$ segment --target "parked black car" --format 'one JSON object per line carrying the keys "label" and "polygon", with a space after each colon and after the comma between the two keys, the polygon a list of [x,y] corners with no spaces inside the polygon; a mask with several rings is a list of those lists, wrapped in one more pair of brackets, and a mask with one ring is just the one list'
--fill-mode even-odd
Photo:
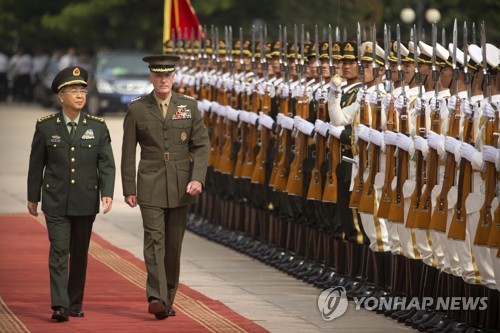
{"label": "parked black car", "polygon": [[89,113],[93,115],[101,115],[108,112],[112,112],[125,111],[128,103],[138,96],[150,93],[153,89],[152,85],[149,80],[149,70],[146,64],[141,59],[148,54],[132,51],[105,51],[97,54],[90,72],[88,85],[87,108]]}

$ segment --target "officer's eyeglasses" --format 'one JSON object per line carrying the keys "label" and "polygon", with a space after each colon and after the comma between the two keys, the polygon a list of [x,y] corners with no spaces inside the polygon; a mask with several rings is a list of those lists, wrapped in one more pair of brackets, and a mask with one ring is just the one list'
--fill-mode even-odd
{"label": "officer's eyeglasses", "polygon": [[70,90],[65,90],[64,93],[68,93],[76,97],[78,95],[87,95],[88,91],[87,89],[72,89]]}

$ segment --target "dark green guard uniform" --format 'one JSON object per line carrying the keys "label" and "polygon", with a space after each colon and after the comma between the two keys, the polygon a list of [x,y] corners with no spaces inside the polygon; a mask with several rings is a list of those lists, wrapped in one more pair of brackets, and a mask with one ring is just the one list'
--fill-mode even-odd
{"label": "dark green guard uniform", "polygon": [[[32,143],[28,179],[28,208],[32,215],[36,215],[37,203],[41,200],[46,220],[50,243],[49,263],[51,298],[51,305],[54,310],[53,319],[60,321],[68,321],[68,315],[83,316],[82,305],[86,275],[87,256],[93,222],[99,210],[100,196],[111,201],[114,189],[115,167],[108,129],[103,119],[80,113],[85,103],[86,90],[74,88],[86,86],[87,74],[83,68],[70,67],[61,71],[54,80],[53,89],[63,102],[63,112],[66,108],[71,110],[70,114],[76,116],[76,129],[71,136],[65,121],[65,113],[61,112],[38,119]],[[68,256],[70,264],[68,269]]]}

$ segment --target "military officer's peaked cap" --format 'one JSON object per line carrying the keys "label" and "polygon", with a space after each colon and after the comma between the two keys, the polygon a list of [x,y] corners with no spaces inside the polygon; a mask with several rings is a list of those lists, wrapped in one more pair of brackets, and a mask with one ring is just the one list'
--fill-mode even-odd
{"label": "military officer's peaked cap", "polygon": [[71,85],[77,85],[79,84],[87,86],[88,73],[83,67],[77,66],[70,66],[61,70],[54,78],[51,85],[51,90],[56,94],[64,87]]}
{"label": "military officer's peaked cap", "polygon": [[166,54],[160,55],[153,55],[144,57],[142,61],[149,63],[149,68],[151,72],[156,73],[166,73],[173,72],[177,63],[180,59],[180,57],[176,55]]}

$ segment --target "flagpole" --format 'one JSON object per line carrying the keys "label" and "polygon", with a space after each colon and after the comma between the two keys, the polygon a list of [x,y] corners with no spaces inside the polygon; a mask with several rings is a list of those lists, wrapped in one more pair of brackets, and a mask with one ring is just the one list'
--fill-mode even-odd
{"label": "flagpole", "polygon": [[165,0],[164,3],[164,18],[163,35],[163,39],[162,43],[164,52],[165,52],[165,42],[171,38],[170,34],[171,24],[172,3],[172,0]]}

